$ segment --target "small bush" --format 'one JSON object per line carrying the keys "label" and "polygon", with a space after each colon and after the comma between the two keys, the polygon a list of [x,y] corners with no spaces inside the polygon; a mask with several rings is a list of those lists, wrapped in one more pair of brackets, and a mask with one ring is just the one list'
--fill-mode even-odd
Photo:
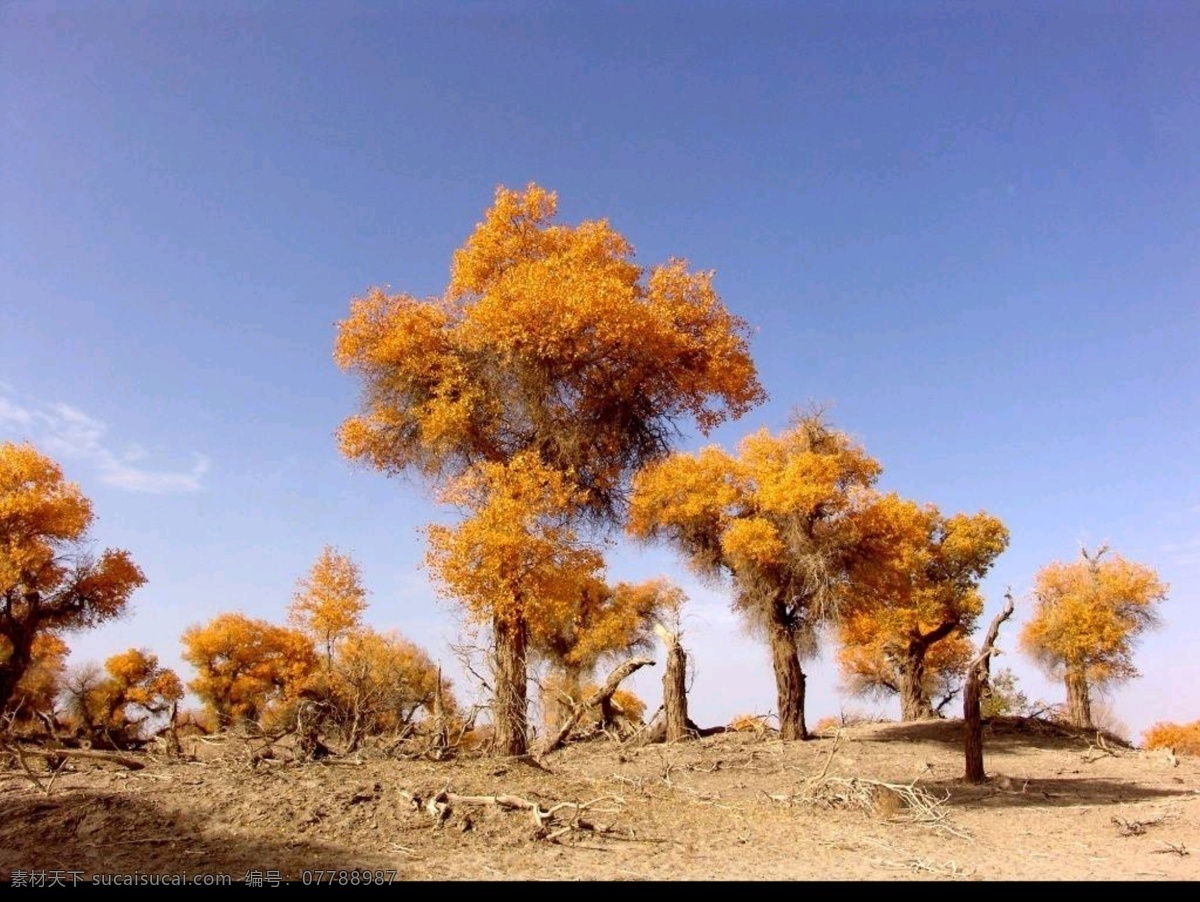
{"label": "small bush", "polygon": [[1143,739],[1143,746],[1148,749],[1173,748],[1177,754],[1200,755],[1200,720],[1187,724],[1179,724],[1167,722],[1156,723],[1145,732]]}
{"label": "small bush", "polygon": [[771,728],[769,724],[769,715],[761,715],[744,714],[733,717],[728,726],[729,731],[733,732],[764,733]]}

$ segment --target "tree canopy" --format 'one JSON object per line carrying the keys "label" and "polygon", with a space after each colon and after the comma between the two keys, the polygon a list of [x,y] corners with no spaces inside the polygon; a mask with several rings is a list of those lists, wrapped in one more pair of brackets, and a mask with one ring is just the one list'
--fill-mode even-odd
{"label": "tree canopy", "polygon": [[222,727],[244,722],[255,722],[279,706],[298,697],[317,667],[316,651],[310,638],[305,633],[234,613],[224,613],[203,625],[192,626],[183,633],[183,658],[196,669],[197,675],[188,687],[205,705]]}
{"label": "tree canopy", "polygon": [[874,496],[871,491],[882,467],[845,433],[833,429],[819,413],[800,417],[778,437],[763,429],[743,439],[736,457],[714,446],[693,454],[676,454],[643,470],[635,479],[629,519],[629,532],[642,539],[661,538],[685,554],[696,572],[710,576],[729,575],[733,580],[734,608],[769,639],[776,676],[781,734],[790,740],[808,736],[803,717],[804,679],[798,656],[814,649],[818,627],[836,612],[848,596],[850,569],[863,552],[858,518]]}
{"label": "tree canopy", "polygon": [[109,549],[95,557],[88,544],[88,533],[94,521],[92,506],[77,485],[66,480],[60,466],[28,444],[0,443],[0,711],[7,706],[33,659],[34,644],[40,634],[94,626],[122,615],[134,591],[145,583],[144,574],[126,551]]}
{"label": "tree canopy", "polygon": [[360,569],[350,556],[339,552],[331,546],[326,546],[314,564],[308,576],[300,580],[288,613],[289,621],[297,628],[309,635],[325,654],[327,669],[332,663],[335,644],[361,625],[361,616],[367,605]]}
{"label": "tree canopy", "polygon": [[1090,689],[1134,679],[1139,674],[1133,663],[1133,652],[1139,637],[1158,622],[1158,607],[1168,596],[1168,587],[1152,568],[1125,559],[1104,546],[1090,554],[1083,548],[1080,560],[1070,563],[1054,562],[1041,569],[1035,578],[1035,612],[1021,633],[1021,645],[1050,675],[1065,678],[1068,697],[1068,716],[1075,725],[1091,728]]}
{"label": "tree canopy", "polygon": [[576,583],[599,570],[599,558],[575,534],[577,524],[612,525],[625,507],[629,479],[641,466],[665,456],[682,421],[692,419],[704,433],[765,399],[749,352],[747,324],[726,309],[713,287],[713,273],[693,272],[680,259],[646,270],[634,263],[632,246],[603,219],[569,226],[556,223],[557,197],[534,184],[521,192],[500,188],[483,220],[453,256],[449,283],[442,296],[425,300],[376,288],[352,303],[349,317],[339,324],[334,355],[339,366],[360,378],[361,408],[343,423],[338,436],[344,455],[389,473],[413,472],[431,480],[465,513],[459,526],[430,529],[430,564],[441,585],[477,619],[490,622],[495,646],[497,743],[508,754],[523,754],[527,746],[524,716],[529,624],[556,619],[578,594]]}
{"label": "tree canopy", "polygon": [[726,309],[712,286],[713,273],[692,273],[680,259],[646,270],[632,262],[633,248],[603,219],[570,227],[554,223],[557,195],[531,184],[522,192],[498,188],[494,203],[464,245],[453,254],[450,282],[443,296],[424,300],[376,289],[351,304],[350,316],[339,324],[334,357],[339,366],[358,375],[363,391],[360,411],[345,421],[338,435],[345,456],[393,473],[413,471],[438,478],[461,475],[480,462],[505,463],[524,453],[534,453],[542,464],[567,476],[582,491],[585,509],[608,514],[620,504],[623,481],[640,466],[667,453],[678,420],[692,416],[704,433],[765,399],[748,349],[746,324]]}
{"label": "tree canopy", "polygon": [[935,505],[921,505],[889,493],[864,509],[860,521],[867,553],[860,559],[852,601],[841,610],[838,633],[843,646],[838,658],[849,685],[862,690],[892,690],[900,695],[903,720],[933,715],[932,695],[950,693],[975,651],[966,638],[974,629],[984,606],[978,585],[1009,541],[1008,531],[999,519],[984,512],[944,516]]}

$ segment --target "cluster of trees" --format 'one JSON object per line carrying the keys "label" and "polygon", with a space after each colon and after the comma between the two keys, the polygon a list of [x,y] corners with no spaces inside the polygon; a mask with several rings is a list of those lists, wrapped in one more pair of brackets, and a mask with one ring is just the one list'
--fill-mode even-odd
{"label": "cluster of trees", "polygon": [[366,736],[402,733],[422,713],[450,717],[458,710],[448,682],[425,651],[396,632],[381,633],[362,624],[368,598],[358,565],[347,555],[327,545],[298,587],[287,613],[288,627],[250,618],[235,612],[221,614],[206,624],[190,627],[183,635],[183,657],[198,673],[189,686],[218,728],[252,724],[272,730],[294,727],[302,704],[312,713],[310,728],[337,734],[346,750],[355,750]]}
{"label": "cluster of trees", "polygon": [[[679,259],[647,271],[633,263],[630,245],[603,220],[568,227],[555,222],[556,196],[532,184],[522,193],[499,188],[493,205],[454,257],[445,295],[427,300],[376,290],[355,301],[337,333],[334,359],[361,382],[362,407],[341,426],[341,448],[347,457],[389,473],[415,473],[431,481],[464,515],[456,525],[430,527],[429,566],[444,593],[491,630],[496,679],[493,711],[502,753],[527,751],[527,667],[538,637],[577,617],[586,583],[603,565],[585,536],[622,526],[634,537],[667,541],[701,574],[730,581],[735,607],[767,641],[776,678],[781,734],[791,740],[806,737],[802,662],[827,627],[839,634],[843,673],[859,690],[898,692],[905,719],[929,715],[963,678],[973,657],[969,637],[984,607],[978,585],[1009,541],[1005,525],[987,513],[952,515],[875,489],[881,465],[818,413],[801,416],[779,436],[762,431],[745,438],[736,455],[712,446],[694,454],[672,454],[669,439],[689,417],[704,434],[766,398],[748,351],[746,325],[722,306],[709,273],[694,273]],[[1080,649],[1058,644],[1047,624],[1063,606],[1039,575],[1039,607],[1023,641],[1048,668],[1081,685],[1127,678],[1118,649],[1101,649],[1110,630],[1092,620],[1073,629]],[[1116,616],[1129,643],[1149,621],[1131,618],[1130,610],[1150,611],[1166,591],[1156,583],[1124,586],[1150,595]],[[1087,724],[1086,691],[1075,688],[1070,717]]]}
{"label": "cluster of trees", "polygon": [[58,724],[58,702],[66,696],[69,726],[92,736],[103,734],[120,744],[147,718],[173,706],[183,694],[177,676],[161,668],[153,654],[133,649],[108,659],[103,670],[92,665],[68,676],[65,666],[68,649],[61,633],[106,622],[121,615],[134,591],[146,581],[126,550],[107,549],[96,556],[87,538],[94,519],[92,505],[76,485],[66,480],[60,466],[28,444],[0,444],[0,709],[13,723],[43,718],[53,730]]}
{"label": "cluster of trees", "polygon": [[[498,752],[517,756],[529,751],[529,672],[540,665],[547,726],[570,721],[603,667],[648,647],[656,630],[668,643],[680,687],[677,619],[683,593],[665,581],[612,585],[606,580],[602,543],[615,531],[676,548],[696,573],[731,587],[734,607],[768,646],[777,688],[779,726],[784,739],[806,739],[804,661],[829,633],[837,637],[843,677],[855,691],[896,693],[905,720],[933,715],[982,662],[970,640],[985,606],[979,585],[1010,540],[1003,522],[986,512],[951,514],[876,488],[882,465],[818,411],[798,415],[782,432],[755,431],[732,452],[713,445],[693,454],[672,452],[672,440],[689,421],[704,435],[766,399],[749,352],[747,324],[726,309],[707,274],[677,259],[647,270],[634,263],[630,244],[603,220],[568,226],[556,222],[556,196],[532,184],[523,193],[503,189],[452,262],[449,286],[441,297],[426,299],[374,290],[355,301],[337,330],[334,360],[361,383],[361,405],[339,430],[340,449],[350,459],[391,474],[418,474],[461,514],[456,523],[428,526],[426,564],[440,591],[488,633],[492,666],[491,718]],[[299,586],[284,627],[229,612],[184,633],[184,657],[198,673],[189,686],[218,725],[287,720],[306,702],[343,731],[349,748],[372,732],[400,730],[450,696],[437,668],[419,647],[362,626],[367,595],[352,559],[328,547]],[[65,650],[58,633],[116,617],[145,578],[123,550],[92,557],[84,546],[91,506],[53,463],[28,446],[4,445],[0,458],[0,706],[20,698],[37,709],[53,691]],[[1152,570],[1101,550],[1075,564],[1052,564],[1037,575],[1036,607],[1020,641],[1037,661],[1066,682],[1070,720],[1089,727],[1091,689],[1132,677],[1131,649],[1167,592]],[[110,727],[136,709],[152,717],[183,695],[179,681],[148,654],[129,652],[71,690],[71,709],[81,722]],[[626,695],[616,706],[638,717],[641,701]],[[613,719],[613,701],[605,698],[600,720]]]}
{"label": "cluster of trees", "polygon": [[[184,692],[182,680],[146,649],[131,649],[109,658],[102,667],[88,663],[68,671],[65,633],[118,618],[145,577],[126,551],[109,549],[95,556],[87,540],[93,517],[91,504],[55,463],[28,444],[0,444],[0,708],[11,725],[40,725],[120,749],[145,739],[150,729],[175,722]],[[341,729],[351,747],[370,734],[401,730],[438,701],[448,716],[456,709],[450,688],[426,653],[396,633],[378,633],[361,624],[367,597],[357,565],[347,556],[327,547],[296,591],[286,627],[228,612],[184,632],[184,657],[197,671],[188,687],[204,705],[203,719],[220,728],[251,721],[260,725],[285,724],[302,700],[314,703],[324,725]]]}

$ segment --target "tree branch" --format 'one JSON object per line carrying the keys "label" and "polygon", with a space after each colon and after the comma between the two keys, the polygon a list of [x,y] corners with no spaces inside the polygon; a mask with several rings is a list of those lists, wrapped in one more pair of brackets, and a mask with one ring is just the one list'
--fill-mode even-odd
{"label": "tree branch", "polygon": [[575,706],[573,711],[555,736],[548,741],[541,754],[547,754],[561,747],[582,716],[588,709],[597,706],[610,699],[624,679],[645,666],[654,666],[655,662],[648,658],[635,658],[624,662],[612,671],[603,686],[581,704]]}

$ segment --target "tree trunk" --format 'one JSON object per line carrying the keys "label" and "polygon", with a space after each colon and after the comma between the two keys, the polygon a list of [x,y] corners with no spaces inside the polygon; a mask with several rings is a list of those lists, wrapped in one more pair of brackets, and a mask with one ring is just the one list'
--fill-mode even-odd
{"label": "tree trunk", "polygon": [[445,749],[449,744],[449,735],[442,688],[442,673],[440,663],[437,669],[437,680],[433,703],[433,714],[436,748]]}
{"label": "tree trunk", "polygon": [[514,623],[498,617],[493,620],[495,651],[495,688],[492,714],[495,730],[495,752],[503,756],[522,756],[528,754],[527,717],[527,633],[523,619]]}
{"label": "tree trunk", "polygon": [[4,633],[3,638],[8,640],[11,651],[8,657],[0,667],[0,712],[5,711],[15,695],[18,685],[32,662],[32,645],[36,631],[32,629],[22,629],[18,626],[12,633]]}
{"label": "tree trunk", "polygon": [[907,722],[934,717],[934,709],[924,687],[926,645],[919,643],[910,643],[897,660],[898,679],[902,721]]}
{"label": "tree trunk", "polygon": [[1066,684],[1069,722],[1076,727],[1089,730],[1094,728],[1091,712],[1089,688],[1085,671],[1082,667],[1071,667],[1067,670],[1065,680]]}
{"label": "tree trunk", "polygon": [[809,738],[804,717],[805,691],[805,677],[800,666],[798,654],[791,630],[784,620],[783,611],[776,605],[769,628],[769,637],[777,688],[778,713],[781,738],[785,740],[803,740]]}
{"label": "tree trunk", "polygon": [[964,688],[963,726],[964,730],[965,781],[974,784],[983,783],[986,779],[983,756],[981,705],[983,691],[988,682],[990,671],[990,659],[996,652],[995,645],[1001,625],[1013,614],[1014,604],[1011,592],[1006,592],[1006,606],[992,621],[979,652],[968,664]]}
{"label": "tree trunk", "polygon": [[985,667],[980,673],[973,669],[967,676],[964,692],[964,732],[965,776],[966,782],[974,784],[984,783],[986,777],[984,769],[981,712],[981,701],[983,688],[986,684],[987,671]]}
{"label": "tree trunk", "polygon": [[673,635],[668,647],[666,666],[663,682],[663,699],[667,742],[674,742],[689,738],[686,690],[686,655],[677,637]]}

